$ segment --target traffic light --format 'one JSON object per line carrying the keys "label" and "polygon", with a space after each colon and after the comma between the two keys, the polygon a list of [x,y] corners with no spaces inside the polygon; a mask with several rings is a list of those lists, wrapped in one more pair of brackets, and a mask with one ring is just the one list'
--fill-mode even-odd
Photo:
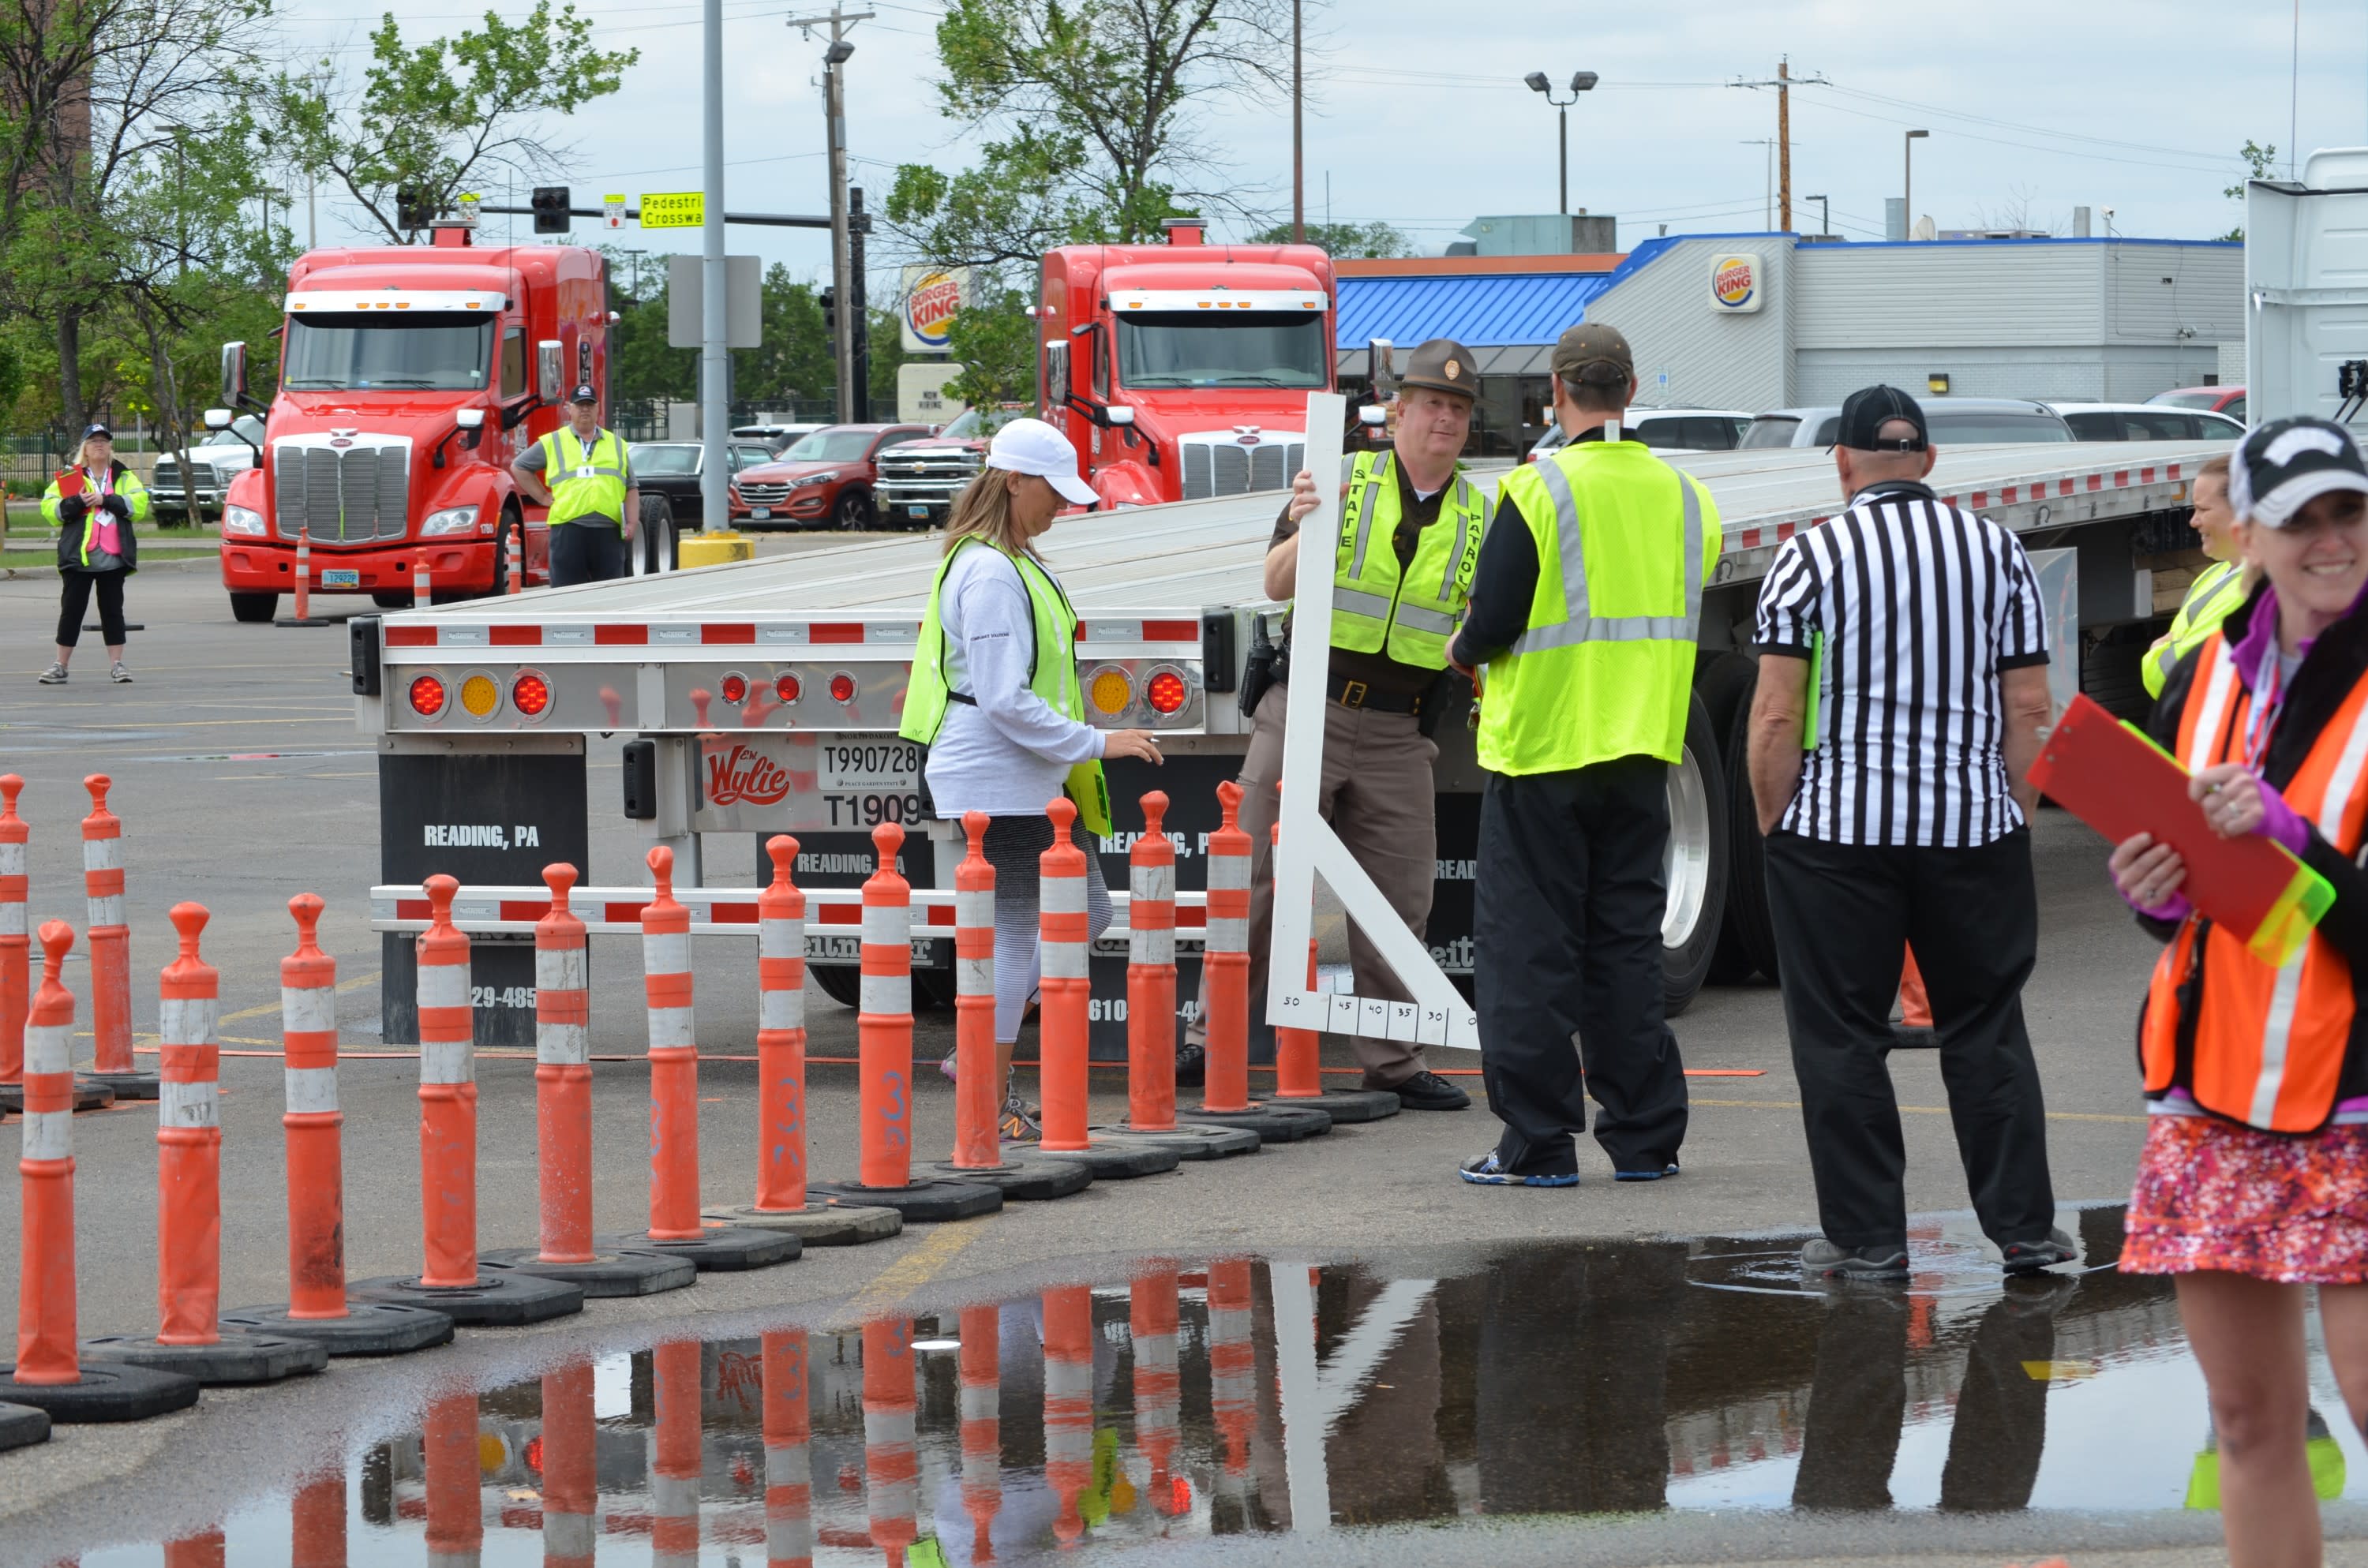
{"label": "traffic light", "polygon": [[399,186],[396,194],[397,227],[406,232],[430,227],[435,215],[428,190],[419,186]]}
{"label": "traffic light", "polygon": [[820,289],[818,297],[824,318],[826,335],[836,337],[837,312],[836,290],[834,286],[826,285]]}
{"label": "traffic light", "polygon": [[567,233],[571,228],[571,191],[567,187],[539,187],[532,189],[533,231],[538,233]]}

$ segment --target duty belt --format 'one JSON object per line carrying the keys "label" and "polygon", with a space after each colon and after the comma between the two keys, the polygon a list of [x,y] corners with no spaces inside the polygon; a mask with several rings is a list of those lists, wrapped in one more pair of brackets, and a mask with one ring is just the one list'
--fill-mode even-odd
{"label": "duty belt", "polygon": [[1388,692],[1374,689],[1367,682],[1344,676],[1336,673],[1327,676],[1327,694],[1332,700],[1346,708],[1383,712],[1419,715],[1423,706],[1423,695]]}

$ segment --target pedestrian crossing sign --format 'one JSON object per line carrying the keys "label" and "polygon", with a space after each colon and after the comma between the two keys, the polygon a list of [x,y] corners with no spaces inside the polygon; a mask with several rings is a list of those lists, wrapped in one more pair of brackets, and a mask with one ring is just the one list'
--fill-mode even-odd
{"label": "pedestrian crossing sign", "polygon": [[644,229],[673,228],[698,228],[703,225],[703,192],[692,192],[643,194],[641,202],[641,226]]}

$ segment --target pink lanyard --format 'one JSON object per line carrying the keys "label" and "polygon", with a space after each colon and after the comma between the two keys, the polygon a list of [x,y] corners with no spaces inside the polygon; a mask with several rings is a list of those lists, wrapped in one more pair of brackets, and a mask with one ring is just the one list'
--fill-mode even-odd
{"label": "pink lanyard", "polygon": [[2245,765],[2256,776],[2260,773],[2268,739],[2283,698],[2280,684],[2279,647],[2273,635],[2267,644],[2255,683],[2245,738]]}

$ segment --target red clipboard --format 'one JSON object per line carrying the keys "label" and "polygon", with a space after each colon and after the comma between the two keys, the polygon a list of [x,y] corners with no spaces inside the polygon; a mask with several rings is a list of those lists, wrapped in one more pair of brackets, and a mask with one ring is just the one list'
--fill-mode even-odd
{"label": "red clipboard", "polygon": [[85,488],[85,475],[78,466],[60,472],[56,477],[61,498],[80,495]]}
{"label": "red clipboard", "polygon": [[2086,696],[2077,696],[2047,738],[2027,780],[2115,845],[2142,832],[2175,848],[2187,865],[2183,892],[2198,911],[2243,939],[2258,957],[2280,966],[2298,951],[2334,895],[2325,881],[2276,842],[2256,835],[2224,840],[2207,824],[2200,802],[2189,798],[2190,772],[2145,733],[2117,720]]}

